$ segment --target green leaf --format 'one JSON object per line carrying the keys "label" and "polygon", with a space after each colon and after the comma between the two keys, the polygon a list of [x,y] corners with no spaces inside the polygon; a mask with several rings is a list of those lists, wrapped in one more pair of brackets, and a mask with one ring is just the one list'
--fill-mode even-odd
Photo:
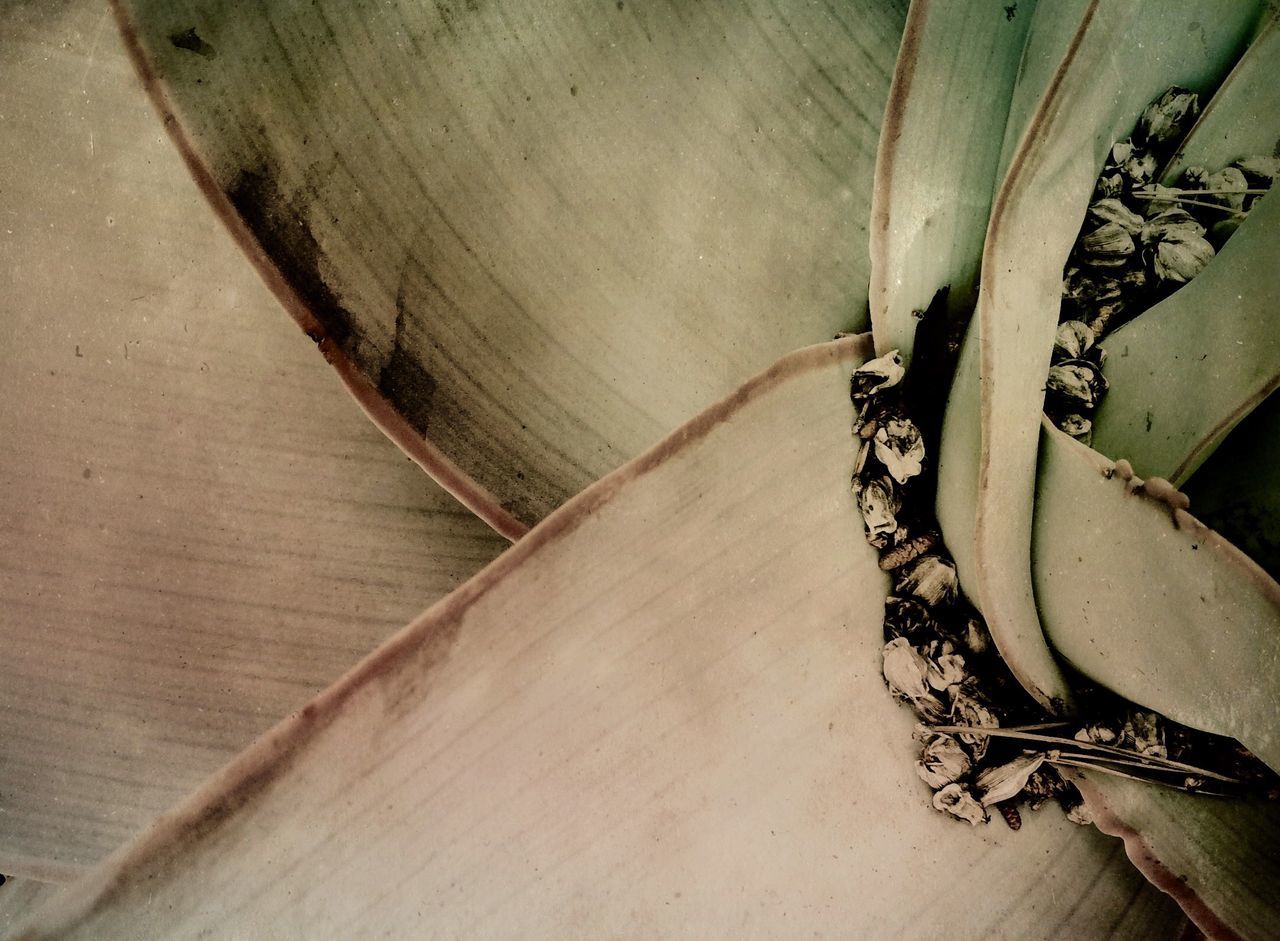
{"label": "green leaf", "polygon": [[1041,452],[1034,548],[1035,586],[1045,630],[1055,649],[1089,678],[1127,698],[1186,725],[1236,738],[1274,769],[1280,769],[1280,591],[1273,580],[1233,546],[1183,511],[1174,509],[1111,472],[1113,463],[1046,424]]}
{"label": "green leaf", "polygon": [[1196,472],[1184,489],[1198,518],[1236,545],[1274,578],[1280,578],[1280,476],[1280,398],[1273,394],[1237,426],[1222,444]]}
{"label": "green leaf", "polygon": [[1280,23],[1274,15],[1239,61],[1209,104],[1164,172],[1163,181],[1171,186],[1188,166],[1202,166],[1213,172],[1242,157],[1275,154],[1280,127],[1280,84],[1276,80],[1276,71],[1280,64]]}
{"label": "green leaf", "polygon": [[6,89],[0,170],[7,207],[0,238],[5,294],[0,362],[0,611],[0,797],[0,874],[67,879],[101,859],[402,625],[420,606],[442,596],[498,554],[507,544],[419,472],[360,414],[219,227],[167,141],[99,4],[9,4],[0,15],[0,81]]}
{"label": "green leaf", "polygon": [[1180,486],[1233,428],[1280,383],[1280,330],[1276,330],[1276,311],[1280,309],[1280,270],[1276,264],[1276,245],[1280,235],[1280,199],[1267,197],[1258,202],[1247,219],[1210,265],[1182,290],[1113,333],[1104,344],[1109,355],[1104,373],[1111,387],[1096,415],[1092,447],[1113,458],[1129,458],[1140,474],[1164,477]]}
{"label": "green leaf", "polygon": [[991,201],[996,183],[995,169],[1022,50],[1035,3],[1025,1],[1015,9],[995,0],[977,3],[951,3],[917,0],[911,7],[889,97],[877,161],[871,225],[871,317],[878,352],[898,349],[909,362],[918,322],[913,312],[926,309],[938,288],[949,286],[949,311],[968,316],[976,294],[976,280]]}
{"label": "green leaf", "polygon": [[797,352],[562,508],[475,579],[439,604],[38,917],[18,938],[251,936],[380,935],[587,937],[847,935],[857,937],[1172,937],[1182,918],[1168,899],[1143,883],[1115,842],[1046,810],[1012,834],[998,821],[978,832],[933,812],[911,766],[913,717],[889,698],[880,675],[884,581],[851,507],[848,374],[871,345],[863,338]]}
{"label": "green leaf", "polygon": [[1275,849],[1280,840],[1280,803],[1263,800],[1224,800],[1193,795],[1088,773],[1078,781],[1102,830],[1125,839],[1128,855],[1152,882],[1175,897],[1209,938],[1273,939],[1280,919],[1280,856]]}
{"label": "green leaf", "polygon": [[861,325],[868,272],[866,226],[875,148],[905,11],[893,0],[816,5],[798,0],[727,5],[555,2],[537,7],[374,0],[247,4],[233,0],[125,0],[125,23],[152,93],[173,118],[173,133],[221,215],[358,397],[402,447],[495,526],[513,535],[789,350]]}
{"label": "green leaf", "polygon": [[[1059,312],[1062,269],[1082,219],[1098,168],[1113,141],[1126,135],[1144,106],[1174,80],[1194,86],[1215,83],[1236,59],[1259,17],[1258,5],[1235,4],[1209,17],[1209,5],[1152,3],[1093,4],[1016,151],[994,207],[984,253],[976,321],[978,353],[964,359],[956,383],[977,383],[980,367],[980,441],[976,509],[972,531],[975,580],[966,590],[976,594],[1002,654],[1031,693],[1051,707],[1068,698],[1068,689],[1044,647],[1032,585],[1030,549],[1043,386]],[[939,469],[963,463],[969,455],[948,453],[958,438],[972,442],[972,433],[944,435]],[[943,529],[951,546],[969,537],[967,526]],[[939,491],[948,500],[963,498],[963,487],[950,480]],[[948,507],[947,518],[966,515],[963,506]],[[1124,76],[1120,83],[1098,80],[1109,75]]]}

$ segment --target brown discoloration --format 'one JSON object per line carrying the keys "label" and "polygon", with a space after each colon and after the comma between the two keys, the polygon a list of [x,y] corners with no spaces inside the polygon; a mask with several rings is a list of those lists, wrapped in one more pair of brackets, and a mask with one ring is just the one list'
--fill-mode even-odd
{"label": "brown discoloration", "polygon": [[[123,0],[109,0],[128,53],[149,96],[196,183],[236,243],[240,246],[279,302],[316,344],[354,397],[377,427],[437,482],[496,531],[514,541],[526,533],[530,526],[505,509],[497,498],[419,434],[410,421],[381,393],[370,377],[345,350],[343,343],[350,331],[339,326],[335,335],[318,311],[313,309],[305,295],[242,217],[177,118],[164,85]],[[322,301],[327,287],[317,275],[306,288]],[[340,304],[324,307],[331,316]],[[299,273],[306,274],[305,264]]]}
{"label": "brown discoloration", "polygon": [[1100,791],[1092,786],[1087,776],[1068,771],[1065,776],[1079,789],[1098,829],[1102,832],[1122,839],[1128,858],[1153,884],[1174,898],[1196,925],[1209,936],[1222,941],[1244,941],[1241,937],[1219,918],[1191,886],[1185,877],[1179,876],[1161,862],[1155,852],[1138,831],[1118,816],[1108,804]]}

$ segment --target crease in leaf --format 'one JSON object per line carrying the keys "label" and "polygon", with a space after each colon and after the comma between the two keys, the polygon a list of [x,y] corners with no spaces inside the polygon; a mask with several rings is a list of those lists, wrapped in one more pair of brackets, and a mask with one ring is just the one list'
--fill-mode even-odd
{"label": "crease in leaf", "polygon": [[[980,839],[925,807],[909,761],[911,716],[886,697],[879,666],[885,576],[849,517],[848,371],[870,351],[864,340],[830,344],[794,355],[636,461],[594,485],[233,764],[178,810],[18,931],[18,939],[135,936],[139,926],[166,938],[255,931],[413,934],[428,920],[433,933],[539,936],[828,932],[885,935],[1028,935],[1052,925],[1065,937],[1168,937],[1183,917],[1167,898],[1142,883],[1114,842],[1053,814],[1031,815],[1018,834],[992,828]],[[766,899],[761,906],[724,906],[724,898]],[[904,876],[931,888],[904,896]]]}
{"label": "crease in leaf", "polygon": [[1280,383],[1280,330],[1276,329],[1280,302],[1280,267],[1276,263],[1276,246],[1280,233],[1280,199],[1263,197],[1206,270],[1178,292],[1112,333],[1102,344],[1110,354],[1104,372],[1111,389],[1096,415],[1092,447],[1113,458],[1127,458],[1143,476],[1161,476],[1181,486],[1233,428]]}
{"label": "crease in leaf", "polygon": [[[977,315],[981,368],[981,450],[973,537],[980,606],[1004,655],[1035,697],[1052,707],[1068,690],[1045,646],[1033,591],[1030,552],[1036,461],[1044,382],[1058,316],[1061,271],[1085,208],[1096,172],[1112,142],[1125,134],[1148,101],[1170,84],[1171,77],[1192,85],[1212,84],[1236,58],[1258,18],[1258,7],[1234,5],[1201,33],[1188,27],[1203,16],[1203,7],[1154,4],[1092,5],[1019,146],[995,204],[984,255]],[[1118,87],[1098,79],[1106,75],[1124,76]],[[1160,53],[1135,58],[1134,45]],[[971,371],[956,382],[978,380]],[[1060,207],[1047,218],[1043,206]]]}
{"label": "crease in leaf", "polygon": [[1142,493],[1139,477],[1127,482],[1111,462],[1046,423],[1042,435],[1033,553],[1036,592],[1046,633],[1055,650],[1085,676],[1120,695],[1183,724],[1239,740],[1273,770],[1280,768],[1280,589],[1253,561],[1187,513]]}

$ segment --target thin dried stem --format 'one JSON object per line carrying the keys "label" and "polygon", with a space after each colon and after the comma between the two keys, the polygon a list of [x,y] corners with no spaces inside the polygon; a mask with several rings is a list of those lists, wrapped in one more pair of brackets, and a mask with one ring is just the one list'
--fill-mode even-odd
{"label": "thin dried stem", "polygon": [[1099,753],[1137,761],[1143,766],[1156,766],[1230,783],[1240,783],[1237,779],[1175,760],[1145,755],[1118,747],[1057,736],[1043,735],[1003,728],[972,726],[930,726],[930,731],[954,734],[982,735],[1028,741],[1045,745],[1060,745],[1083,751]]}
{"label": "thin dried stem", "polygon": [[1206,790],[1198,788],[1191,788],[1184,785],[1158,779],[1137,776],[1113,768],[1109,768],[1096,763],[1063,758],[1047,759],[1049,764],[1053,765],[1087,770],[1135,781],[1146,784],[1154,784],[1189,793],[1220,798],[1238,796],[1223,792]]}

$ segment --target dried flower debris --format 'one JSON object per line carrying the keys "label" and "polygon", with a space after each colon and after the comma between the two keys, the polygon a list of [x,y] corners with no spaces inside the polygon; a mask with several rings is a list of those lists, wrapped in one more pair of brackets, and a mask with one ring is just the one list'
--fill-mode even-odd
{"label": "dried flower debris", "polygon": [[[1227,793],[1272,788],[1275,778],[1236,743],[1186,729],[1096,691],[1084,691],[1081,700],[1092,705],[1088,718],[1073,725],[1046,714],[1022,691],[995,649],[983,619],[962,596],[954,562],[945,549],[932,511],[934,495],[926,442],[936,441],[935,428],[921,428],[909,413],[905,369],[896,351],[866,363],[852,374],[850,388],[856,415],[852,430],[858,451],[851,489],[863,517],[865,538],[880,552],[880,567],[891,574],[894,588],[884,607],[883,679],[892,695],[916,711],[921,748],[914,770],[933,791],[932,805],[941,812],[974,825],[989,821],[992,806],[1014,830],[1021,826],[1019,802],[1037,810],[1052,799],[1076,822],[1091,822],[1076,789],[1059,774],[1059,768],[1087,768],[1188,790]],[[1060,368],[1053,394],[1083,422],[1089,421],[1081,412],[1105,390],[1101,352],[1084,322],[1070,320],[1059,329],[1054,355]]]}
{"label": "dried flower debris", "polygon": [[1104,336],[1180,288],[1202,272],[1272,184],[1280,167],[1280,157],[1248,155],[1213,173],[1202,167],[1188,167],[1175,188],[1155,182],[1160,169],[1175,153],[1200,113],[1199,96],[1175,85],[1145,108],[1131,136],[1113,145],[1096,184],[1092,201],[1064,272],[1059,333],[1046,386],[1045,412],[1058,428],[1087,444],[1092,435],[1092,417],[1108,389],[1103,374],[1104,352],[1096,343]]}

